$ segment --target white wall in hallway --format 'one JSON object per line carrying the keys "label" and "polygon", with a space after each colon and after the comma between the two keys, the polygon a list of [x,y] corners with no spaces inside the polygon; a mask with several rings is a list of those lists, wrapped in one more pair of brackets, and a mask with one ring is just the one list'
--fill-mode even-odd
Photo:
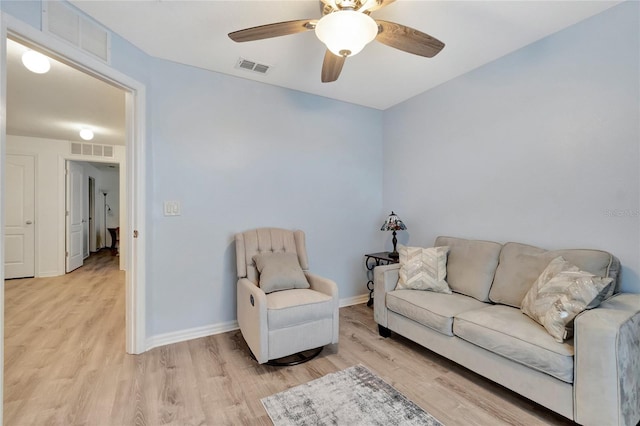
{"label": "white wall in hallway", "polygon": [[[43,277],[64,275],[64,251],[65,229],[64,225],[65,195],[64,170],[65,158],[69,158],[79,162],[96,161],[95,157],[87,156],[70,156],[69,141],[7,135],[7,152],[11,154],[24,154],[35,155],[36,162],[36,276]],[[85,176],[87,181],[89,175],[96,178],[96,188],[104,181],[108,185],[114,184],[110,173],[104,179],[102,171],[89,164],[84,164]],[[102,229],[102,198],[96,198],[97,228]],[[125,154],[124,147],[115,147],[113,162],[123,162]]]}

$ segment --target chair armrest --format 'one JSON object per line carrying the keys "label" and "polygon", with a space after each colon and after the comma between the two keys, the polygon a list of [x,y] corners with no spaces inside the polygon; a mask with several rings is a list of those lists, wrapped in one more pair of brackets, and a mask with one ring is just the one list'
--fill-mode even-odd
{"label": "chair armrest", "polygon": [[305,275],[310,285],[310,289],[323,293],[333,298],[333,331],[332,344],[338,343],[339,337],[339,293],[337,285],[334,281],[309,272],[305,271]]}
{"label": "chair armrest", "polygon": [[376,322],[384,327],[387,327],[387,322],[386,293],[395,289],[396,285],[398,281],[400,265],[398,264],[386,265],[378,266],[374,268],[374,318]]}
{"label": "chair armrest", "polygon": [[600,307],[585,312],[576,318],[574,342],[575,347],[574,386],[574,413],[575,421],[584,425],[636,425],[640,418],[640,294],[626,294],[617,295],[603,303]]}
{"label": "chair armrest", "polygon": [[246,278],[240,278],[237,284],[237,313],[238,323],[243,336],[253,354],[260,364],[264,363],[268,361],[268,339],[267,316],[267,302],[265,293],[257,286],[252,282]]}
{"label": "chair armrest", "polygon": [[333,281],[327,278],[322,277],[318,275],[305,271],[304,273],[306,277],[309,282],[311,289],[328,295],[337,300],[338,300],[338,289],[337,284]]}

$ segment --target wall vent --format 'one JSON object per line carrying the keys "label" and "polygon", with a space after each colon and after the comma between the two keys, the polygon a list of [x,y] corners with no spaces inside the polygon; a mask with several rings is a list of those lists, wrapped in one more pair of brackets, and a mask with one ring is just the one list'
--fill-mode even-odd
{"label": "wall vent", "polygon": [[114,146],[75,142],[71,142],[70,151],[72,155],[93,156],[112,158],[114,157]]}
{"label": "wall vent", "polygon": [[71,154],[78,155],[82,155],[82,144],[80,143],[71,142]]}
{"label": "wall vent", "polygon": [[272,66],[255,62],[255,61],[248,60],[244,58],[239,58],[236,64],[235,68],[243,69],[261,74],[267,74],[272,67]]}
{"label": "wall vent", "polygon": [[103,146],[103,156],[108,157],[113,157],[114,153],[113,146],[110,146],[107,145]]}
{"label": "wall vent", "polygon": [[107,63],[110,63],[110,55],[111,33],[106,29],[94,21],[81,14],[74,8],[65,2],[57,1],[42,1],[42,21],[43,31],[47,32],[56,36],[73,45],[83,51]]}

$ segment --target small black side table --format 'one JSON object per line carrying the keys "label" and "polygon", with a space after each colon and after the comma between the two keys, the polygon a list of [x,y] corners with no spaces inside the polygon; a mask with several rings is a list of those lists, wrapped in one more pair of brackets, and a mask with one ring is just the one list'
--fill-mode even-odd
{"label": "small black side table", "polygon": [[369,291],[369,299],[366,305],[370,307],[373,303],[374,281],[373,271],[376,266],[392,264],[400,262],[398,258],[393,258],[389,257],[389,252],[379,252],[375,253],[365,254],[365,264],[367,271],[367,288]]}

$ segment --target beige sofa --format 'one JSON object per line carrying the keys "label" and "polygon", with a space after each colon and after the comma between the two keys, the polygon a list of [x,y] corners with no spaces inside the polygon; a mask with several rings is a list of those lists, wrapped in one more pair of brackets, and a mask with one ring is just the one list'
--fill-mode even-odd
{"label": "beige sofa", "polygon": [[[387,337],[393,331],[580,424],[587,425],[635,425],[640,419],[640,294],[618,294],[620,262],[609,253],[596,250],[565,250],[549,251],[518,243],[499,243],[438,236],[434,246],[449,246],[446,279],[454,294],[406,289],[396,290],[400,265],[378,266],[374,272],[374,315],[381,335]],[[579,314],[574,323],[574,337],[562,343],[556,342],[541,325],[521,313],[520,305],[525,294],[550,261],[559,255],[582,269],[599,276],[610,277],[616,281],[616,293],[597,308]]]}

